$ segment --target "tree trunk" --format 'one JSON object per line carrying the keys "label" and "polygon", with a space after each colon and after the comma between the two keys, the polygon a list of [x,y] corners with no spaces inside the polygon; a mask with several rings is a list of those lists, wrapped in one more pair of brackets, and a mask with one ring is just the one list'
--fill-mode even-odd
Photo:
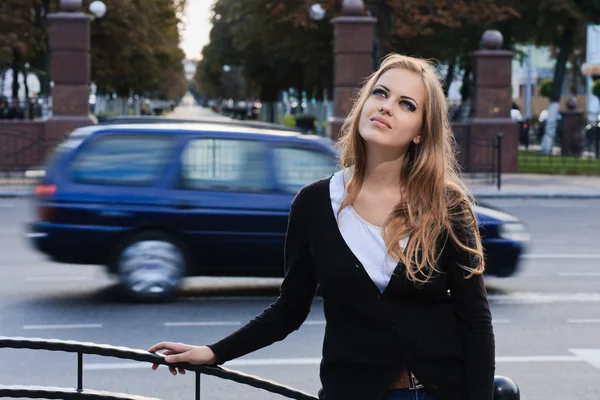
{"label": "tree trunk", "polygon": [[13,79],[12,84],[12,98],[18,98],[19,90],[20,87],[19,82],[19,75],[20,71],[17,62],[18,58],[15,54],[15,57],[12,66]]}
{"label": "tree trunk", "polygon": [[573,45],[573,33],[571,25],[571,21],[568,22],[562,36],[558,55],[555,67],[553,83],[550,98],[550,103],[548,109],[548,118],[546,124],[546,128],[541,145],[541,154],[551,155],[556,134],[557,126],[557,119],[560,106],[560,99],[563,82],[566,72],[566,63],[570,54],[572,53]]}
{"label": "tree trunk", "polygon": [[448,68],[445,79],[444,93],[447,98],[450,86],[453,80],[455,73],[456,65],[456,61],[457,60],[453,59],[448,66]]}

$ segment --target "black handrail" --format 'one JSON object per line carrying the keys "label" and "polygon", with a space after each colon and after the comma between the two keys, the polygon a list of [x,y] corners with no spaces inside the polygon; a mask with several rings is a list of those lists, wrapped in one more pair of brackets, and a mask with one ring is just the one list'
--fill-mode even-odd
{"label": "black handrail", "polygon": [[[145,399],[141,397],[113,397],[118,394],[110,394],[111,397],[89,397],[87,391],[83,391],[83,354],[96,355],[172,366],[196,373],[196,399],[200,400],[200,378],[201,374],[214,376],[268,391],[288,398],[300,400],[319,400],[314,396],[297,390],[288,386],[247,374],[218,366],[193,365],[186,363],[169,364],[165,361],[164,357],[142,350],[118,346],[104,345],[87,342],[83,342],[35,338],[13,337],[0,337],[0,348],[22,349],[56,351],[74,353],[78,353],[78,384],[75,393],[68,394],[71,397],[50,397],[64,399],[117,399],[121,400],[134,399]],[[32,397],[27,394],[35,394],[34,391],[29,391],[24,386],[21,390],[13,388],[12,397],[29,398],[49,398],[47,397]],[[10,397],[6,391],[4,397]],[[67,391],[62,393],[67,396]]]}
{"label": "black handrail", "polygon": [[[201,373],[244,384],[293,399],[302,400],[318,400],[316,397],[281,384],[237,371],[232,370],[218,366],[201,366],[185,363],[167,364],[163,357],[146,351],[119,346],[104,345],[87,342],[83,342],[35,338],[13,337],[0,337],[0,348],[58,351],[78,354],[78,366],[77,389],[71,389],[48,387],[24,386],[8,386],[0,385],[0,398],[5,397],[11,398],[79,400],[159,400],[140,396],[83,389],[83,354],[96,355],[172,366],[195,372],[196,400],[200,400],[200,379]],[[520,394],[518,386],[511,379],[501,376],[495,376],[494,400],[520,400]]]}
{"label": "black handrail", "polygon": [[39,399],[81,400],[161,400],[159,399],[125,394],[91,390],[79,391],[75,389],[52,387],[26,386],[14,386],[0,385],[0,398],[16,398]]}

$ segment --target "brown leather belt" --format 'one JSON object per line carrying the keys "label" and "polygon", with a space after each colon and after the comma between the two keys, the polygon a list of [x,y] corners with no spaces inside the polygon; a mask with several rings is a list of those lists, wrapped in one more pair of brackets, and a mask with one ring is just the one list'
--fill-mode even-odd
{"label": "brown leather belt", "polygon": [[[391,385],[390,389],[407,389],[412,390],[419,389],[423,388],[423,385],[418,384],[413,374],[413,379],[412,381],[410,375],[407,369],[404,369],[401,373]],[[413,386],[413,380],[416,384]]]}

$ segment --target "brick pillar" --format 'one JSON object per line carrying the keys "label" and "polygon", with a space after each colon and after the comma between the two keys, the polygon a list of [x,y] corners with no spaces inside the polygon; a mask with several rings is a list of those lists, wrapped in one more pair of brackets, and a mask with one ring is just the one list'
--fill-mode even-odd
{"label": "brick pillar", "polygon": [[518,148],[519,144],[518,137],[519,128],[517,122],[510,119],[510,111],[512,103],[512,62],[515,52],[502,50],[503,38],[500,32],[488,29],[482,36],[483,49],[473,52],[473,69],[474,93],[473,100],[474,114],[471,120],[471,136],[469,152],[471,156],[471,166],[473,171],[489,170],[491,167],[495,168],[492,161],[496,158],[491,141],[496,142],[498,133],[503,133],[502,160],[502,172],[517,172]]}
{"label": "brick pillar", "polygon": [[580,152],[581,134],[582,123],[584,120],[584,112],[577,109],[577,104],[575,96],[568,99],[566,106],[568,109],[561,112],[562,118],[562,135],[561,152],[563,156],[579,156]]}
{"label": "brick pillar", "polygon": [[328,135],[335,140],[339,138],[341,128],[353,105],[353,98],[362,80],[373,73],[374,62],[373,55],[374,26],[376,18],[363,16],[364,12],[364,6],[362,0],[343,0],[343,16],[332,19],[334,26],[334,116],[329,118],[328,125]]}
{"label": "brick pillar", "polygon": [[52,92],[52,115],[47,122],[46,131],[46,138],[50,141],[58,141],[75,128],[95,123],[89,113],[90,50],[90,26],[91,16],[77,11],[81,9],[81,0],[61,0],[61,11],[48,15],[50,42],[50,78],[53,83]]}

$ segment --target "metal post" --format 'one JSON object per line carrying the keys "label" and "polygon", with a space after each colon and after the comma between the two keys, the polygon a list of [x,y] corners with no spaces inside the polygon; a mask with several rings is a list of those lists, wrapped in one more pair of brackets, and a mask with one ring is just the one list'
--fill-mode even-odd
{"label": "metal post", "polygon": [[200,400],[200,388],[201,390],[200,382],[201,374],[200,372],[196,372],[195,379],[195,394],[196,392],[195,398],[196,400]]}
{"label": "metal post", "polygon": [[502,190],[501,189],[502,157],[502,148],[503,136],[503,132],[499,132],[497,135],[497,186],[498,190]]}
{"label": "metal post", "polygon": [[600,159],[600,125],[597,124],[597,125],[592,128],[594,133],[595,141],[595,151],[596,159]]}
{"label": "metal post", "polygon": [[79,352],[78,353],[78,376],[77,391],[79,392],[83,391],[83,353]]}
{"label": "metal post", "polygon": [[527,50],[527,72],[526,95],[526,114],[525,118],[528,123],[531,123],[532,105],[532,90],[533,86],[532,77],[532,45],[528,45]]}

